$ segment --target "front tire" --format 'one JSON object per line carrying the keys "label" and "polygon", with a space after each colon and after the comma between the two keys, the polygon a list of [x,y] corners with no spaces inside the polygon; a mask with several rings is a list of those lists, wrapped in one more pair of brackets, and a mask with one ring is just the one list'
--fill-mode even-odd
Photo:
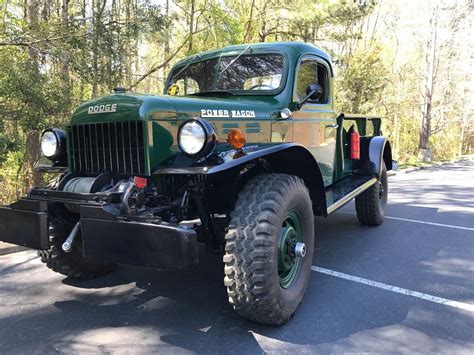
{"label": "front tire", "polygon": [[56,272],[71,278],[82,279],[91,279],[107,273],[113,270],[114,265],[97,262],[93,260],[85,258],[83,255],[81,235],[77,236],[71,251],[67,253],[62,250],[62,245],[71,230],[71,225],[62,221],[59,218],[53,217],[49,223],[50,248],[46,250],[39,250],[38,253],[42,262],[50,269]]}
{"label": "front tire", "polygon": [[302,300],[307,286],[311,270],[314,245],[314,220],[311,199],[303,180],[295,176],[280,174],[264,174],[251,179],[239,194],[234,210],[231,214],[229,229],[225,237],[226,241],[224,260],[225,266],[225,277],[224,282],[228,292],[229,302],[237,313],[245,318],[262,323],[276,325],[282,324],[292,317]]}

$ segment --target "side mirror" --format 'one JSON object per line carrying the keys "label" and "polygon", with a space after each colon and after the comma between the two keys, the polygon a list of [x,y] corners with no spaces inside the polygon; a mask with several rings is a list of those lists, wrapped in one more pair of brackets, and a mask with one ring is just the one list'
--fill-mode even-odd
{"label": "side mirror", "polygon": [[323,89],[321,85],[316,83],[315,84],[311,84],[307,87],[306,92],[307,96],[296,104],[296,109],[298,110],[309,100],[317,100],[321,98],[323,94]]}
{"label": "side mirror", "polygon": [[323,93],[323,89],[321,85],[316,83],[317,84],[312,84],[307,87],[306,90],[306,94],[309,95],[311,100],[318,100],[322,97]]}

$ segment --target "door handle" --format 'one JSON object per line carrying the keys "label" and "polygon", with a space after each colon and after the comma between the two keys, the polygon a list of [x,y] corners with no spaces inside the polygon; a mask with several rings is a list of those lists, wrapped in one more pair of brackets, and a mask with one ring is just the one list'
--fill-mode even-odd
{"label": "door handle", "polygon": [[334,129],[338,128],[339,125],[337,124],[330,124],[325,126],[327,127],[325,128],[336,128]]}

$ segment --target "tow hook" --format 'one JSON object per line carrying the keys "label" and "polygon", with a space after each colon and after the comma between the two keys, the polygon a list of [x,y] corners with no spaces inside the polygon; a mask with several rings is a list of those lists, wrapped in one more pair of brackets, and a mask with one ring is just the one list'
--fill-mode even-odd
{"label": "tow hook", "polygon": [[67,253],[71,251],[72,249],[73,244],[78,234],[80,227],[80,222],[78,221],[73,228],[70,233],[68,237],[62,245],[62,247],[63,251]]}

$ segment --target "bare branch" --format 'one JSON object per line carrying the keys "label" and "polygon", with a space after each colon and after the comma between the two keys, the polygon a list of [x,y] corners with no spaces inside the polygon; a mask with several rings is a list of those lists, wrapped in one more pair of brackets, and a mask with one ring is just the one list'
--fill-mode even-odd
{"label": "bare branch", "polygon": [[179,47],[168,57],[161,63],[159,64],[156,63],[152,65],[150,69],[132,84],[128,89],[129,90],[133,89],[134,88],[144,80],[151,75],[160,69],[166,66],[176,55],[188,42],[189,41],[189,37],[187,37]]}
{"label": "bare branch", "polygon": [[36,44],[44,43],[71,38],[83,37],[86,35],[69,35],[67,36],[63,36],[55,37],[51,36],[43,39],[39,39],[30,41],[24,41],[18,42],[14,40],[15,41],[5,42],[0,42],[0,46],[23,46],[31,48],[38,50],[33,46]]}

